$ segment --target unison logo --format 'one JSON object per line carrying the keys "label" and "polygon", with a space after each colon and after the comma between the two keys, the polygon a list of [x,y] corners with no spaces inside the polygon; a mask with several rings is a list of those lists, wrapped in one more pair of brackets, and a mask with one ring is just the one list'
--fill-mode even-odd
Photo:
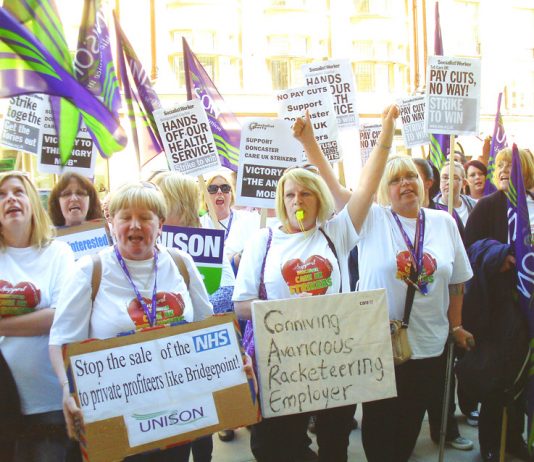
{"label": "unison logo", "polygon": [[167,410],[149,414],[133,414],[132,417],[137,420],[141,432],[145,433],[177,425],[187,425],[201,420],[206,418],[204,407],[200,406],[201,407],[181,410]]}

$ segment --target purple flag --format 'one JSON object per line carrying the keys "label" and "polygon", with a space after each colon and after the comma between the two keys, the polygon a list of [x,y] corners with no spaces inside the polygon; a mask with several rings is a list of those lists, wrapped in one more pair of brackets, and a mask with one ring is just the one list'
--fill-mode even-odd
{"label": "purple flag", "polygon": [[490,148],[487,170],[486,180],[484,190],[484,196],[488,195],[496,191],[497,189],[493,182],[493,175],[495,168],[495,160],[496,154],[507,146],[507,140],[502,118],[500,112],[500,110],[502,95],[501,91],[498,96],[498,105],[495,120],[494,130]]}
{"label": "purple flag", "polygon": [[[133,142],[140,168],[163,151],[161,140],[152,114],[154,110],[161,108],[160,100],[153,88],[148,76],[121,27],[115,11],[114,16],[117,39],[117,53],[121,79],[128,110],[128,114],[132,130]],[[134,86],[129,79],[133,78]]]}
{"label": "purple flag", "polygon": [[[530,345],[534,342],[534,313],[530,309],[530,299],[534,291],[534,245],[532,238],[520,158],[517,146],[514,142],[512,150],[512,165],[508,191],[506,193],[508,201],[508,220],[509,240],[515,251],[517,282],[516,286],[520,307],[528,321]],[[531,354],[531,363],[529,367],[527,390],[527,397],[529,448],[534,444],[534,428],[532,424],[534,416],[534,377],[532,366],[533,359]]]}
{"label": "purple flag", "polygon": [[121,107],[121,100],[118,82],[112,57],[109,33],[102,8],[102,0],[85,0],[83,13],[78,40],[78,47],[74,59],[74,70],[77,80],[104,103],[116,118],[119,119],[119,111]]}
{"label": "purple flag", "polygon": [[228,108],[224,100],[201,64],[189,47],[185,38],[182,38],[187,95],[189,100],[196,98],[201,100],[208,116],[211,129],[216,143],[221,165],[237,172],[241,131],[241,126],[237,118]]}
{"label": "purple flag", "polygon": [[[430,160],[440,172],[450,153],[450,135],[436,134],[430,134]],[[435,7],[435,23],[434,46],[434,55],[443,55],[443,47],[439,11],[439,2],[436,0]]]}
{"label": "purple flag", "polygon": [[[66,69],[61,62],[56,59],[57,51],[53,54],[25,27],[4,8],[0,8],[0,56],[4,59],[0,59],[0,97],[9,97],[34,93],[43,93],[62,98],[61,103],[61,117],[65,118],[65,123],[69,128],[69,133],[73,133],[75,123],[64,115],[75,118],[80,114],[100,152],[107,157],[126,146],[126,138],[120,125],[107,108],[77,81],[72,74],[72,69]],[[66,162],[71,154],[62,152],[62,162]],[[56,26],[53,37],[59,40]],[[60,128],[56,127],[59,133]]]}

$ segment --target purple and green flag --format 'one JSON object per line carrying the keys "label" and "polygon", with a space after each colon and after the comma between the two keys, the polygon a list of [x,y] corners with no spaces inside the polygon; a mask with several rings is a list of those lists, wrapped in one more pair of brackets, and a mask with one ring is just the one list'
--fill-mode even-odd
{"label": "purple and green flag", "polygon": [[237,172],[239,156],[239,151],[241,132],[241,126],[237,118],[227,107],[226,103],[218,91],[213,82],[197,58],[191,50],[185,38],[182,37],[186,87],[188,100],[197,98],[201,100],[208,116],[211,129],[216,143],[221,165]]}
{"label": "purple and green flag", "polygon": [[[512,165],[508,191],[506,192],[508,205],[508,227],[511,244],[515,252],[517,279],[517,294],[520,307],[528,322],[530,345],[531,351],[534,345],[534,314],[530,309],[530,300],[534,291],[534,244],[532,240],[530,223],[520,159],[518,148],[514,142],[512,150]],[[532,447],[534,443],[534,428],[533,424],[534,412],[534,355],[530,355],[530,359],[527,388],[528,434],[528,446]]]}
{"label": "purple and green flag", "polygon": [[493,182],[493,175],[495,168],[495,162],[496,154],[507,146],[507,141],[506,134],[504,129],[503,120],[501,116],[500,109],[502,97],[502,92],[500,92],[498,96],[498,104],[495,121],[493,136],[491,142],[487,170],[486,180],[484,190],[484,196],[488,195],[496,191],[497,189]]}
{"label": "purple and green flag", "polygon": [[158,96],[154,90],[148,76],[120,25],[118,18],[114,11],[114,16],[117,39],[117,53],[122,85],[128,109],[128,116],[130,121],[134,146],[140,168],[163,151],[162,144],[153,115],[153,111],[162,107]]}
{"label": "purple and green flag", "polygon": [[85,0],[81,24],[78,39],[78,47],[74,59],[74,71],[76,79],[88,89],[95,97],[99,98],[112,113],[118,120],[121,107],[121,99],[118,81],[113,62],[109,32],[102,9],[102,0]]}
{"label": "purple and green flag", "polygon": [[[443,166],[444,165],[450,152],[450,135],[436,134],[430,134],[430,159],[439,172]],[[434,55],[443,55],[443,44],[440,24],[439,7],[439,2],[436,0],[435,7],[435,23],[434,46]]]}
{"label": "purple and green flag", "polygon": [[80,117],[84,121],[97,147],[103,156],[109,157],[112,153],[123,149],[126,144],[126,138],[118,120],[98,99],[76,80],[70,55],[65,40],[60,20],[53,0],[6,0],[0,12],[0,97],[10,97],[34,93],[42,93],[51,95],[51,103],[60,144],[60,153],[61,161],[64,165],[69,159],[79,127]]}

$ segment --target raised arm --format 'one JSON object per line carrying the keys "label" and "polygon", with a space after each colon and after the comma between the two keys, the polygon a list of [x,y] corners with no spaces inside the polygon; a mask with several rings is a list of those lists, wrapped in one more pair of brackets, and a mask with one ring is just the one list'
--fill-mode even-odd
{"label": "raised arm", "polygon": [[366,163],[361,172],[359,183],[352,194],[347,206],[348,211],[356,231],[359,233],[364,222],[371,205],[384,171],[385,167],[392,144],[395,127],[395,121],[399,114],[399,109],[397,105],[391,105],[386,107],[382,114],[382,130],[372,151]]}
{"label": "raised arm", "polygon": [[304,118],[297,118],[293,126],[293,136],[302,144],[308,158],[309,162],[317,167],[321,176],[325,181],[333,196],[335,201],[336,210],[341,210],[347,203],[351,196],[351,192],[340,184],[330,164],[324,155],[314,135],[313,126],[307,109]]}

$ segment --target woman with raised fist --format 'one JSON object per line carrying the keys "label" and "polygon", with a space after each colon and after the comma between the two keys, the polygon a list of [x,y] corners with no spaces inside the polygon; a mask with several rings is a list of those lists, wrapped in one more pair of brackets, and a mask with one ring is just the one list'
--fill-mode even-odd
{"label": "woman with raised fist", "polygon": [[[2,399],[4,405],[13,404],[20,400],[20,419],[8,421],[2,413],[2,437],[10,438],[13,444],[9,451],[0,454],[2,461],[66,461],[70,444],[66,432],[62,409],[62,394],[48,357],[48,338],[61,288],[74,267],[74,257],[68,244],[53,240],[53,226],[40,201],[38,193],[25,173],[13,172],[0,173],[0,350],[9,369],[1,372],[8,382],[2,382]],[[17,388],[9,393],[9,371]]]}

